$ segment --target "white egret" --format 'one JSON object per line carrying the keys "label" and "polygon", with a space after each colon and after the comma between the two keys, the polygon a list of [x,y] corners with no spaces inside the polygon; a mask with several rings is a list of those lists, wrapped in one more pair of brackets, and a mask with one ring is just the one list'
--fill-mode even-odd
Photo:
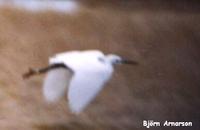
{"label": "white egret", "polygon": [[129,61],[121,58],[120,56],[112,54],[104,55],[101,51],[95,50],[89,50],[85,51],[71,51],[63,53],[60,53],[54,56],[49,59],[49,66],[45,68],[39,69],[31,69],[24,75],[24,79],[36,74],[44,73],[48,71],[48,73],[44,82],[43,88],[43,92],[45,99],[49,102],[55,102],[59,100],[67,92],[68,99],[70,110],[75,113],[79,113],[83,111],[102,89],[104,85],[111,77],[113,70],[114,65],[123,63],[136,65],[138,63],[134,61]]}

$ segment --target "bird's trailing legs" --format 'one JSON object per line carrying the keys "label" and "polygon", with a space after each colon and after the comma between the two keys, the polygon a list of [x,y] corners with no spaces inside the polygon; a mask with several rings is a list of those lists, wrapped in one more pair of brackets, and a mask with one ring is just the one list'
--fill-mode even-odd
{"label": "bird's trailing legs", "polygon": [[62,63],[58,63],[60,64],[53,64],[44,68],[36,69],[34,69],[30,68],[29,71],[23,74],[23,78],[25,79],[30,77],[34,75],[45,73],[50,70],[57,68],[67,68],[68,70],[68,67]]}

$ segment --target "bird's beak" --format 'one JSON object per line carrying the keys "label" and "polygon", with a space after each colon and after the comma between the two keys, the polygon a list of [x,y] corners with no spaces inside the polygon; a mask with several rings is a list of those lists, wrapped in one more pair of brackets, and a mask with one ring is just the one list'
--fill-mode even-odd
{"label": "bird's beak", "polygon": [[134,65],[138,65],[138,62],[132,60],[122,59],[121,63],[124,64]]}

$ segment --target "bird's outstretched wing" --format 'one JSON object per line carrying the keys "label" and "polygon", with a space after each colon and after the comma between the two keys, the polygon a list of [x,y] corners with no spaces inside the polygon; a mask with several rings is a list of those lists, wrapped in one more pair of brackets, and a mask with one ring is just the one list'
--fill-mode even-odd
{"label": "bird's outstretched wing", "polygon": [[59,100],[64,94],[66,94],[67,89],[70,81],[73,74],[71,71],[66,68],[57,68],[55,69],[49,70],[45,79],[43,87],[43,93],[45,97],[45,99],[49,102],[55,102]]}
{"label": "bird's outstretched wing", "polygon": [[90,71],[88,72],[82,72],[76,73],[73,77],[69,87],[68,94],[69,106],[72,112],[77,114],[84,110],[89,104],[96,96],[102,89],[104,85],[108,80],[111,76],[112,72],[104,72],[98,73],[100,72],[94,72]]}

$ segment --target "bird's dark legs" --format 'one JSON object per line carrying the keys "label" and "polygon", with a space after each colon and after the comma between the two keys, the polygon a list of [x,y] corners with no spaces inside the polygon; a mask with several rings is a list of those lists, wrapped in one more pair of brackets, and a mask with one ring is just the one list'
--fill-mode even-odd
{"label": "bird's dark legs", "polygon": [[52,69],[59,68],[67,68],[68,70],[68,67],[61,63],[59,64],[53,64],[44,68],[38,69],[34,69],[30,68],[28,72],[24,74],[23,75],[24,80],[26,78],[28,78],[34,75],[39,74],[45,73],[50,70]]}

